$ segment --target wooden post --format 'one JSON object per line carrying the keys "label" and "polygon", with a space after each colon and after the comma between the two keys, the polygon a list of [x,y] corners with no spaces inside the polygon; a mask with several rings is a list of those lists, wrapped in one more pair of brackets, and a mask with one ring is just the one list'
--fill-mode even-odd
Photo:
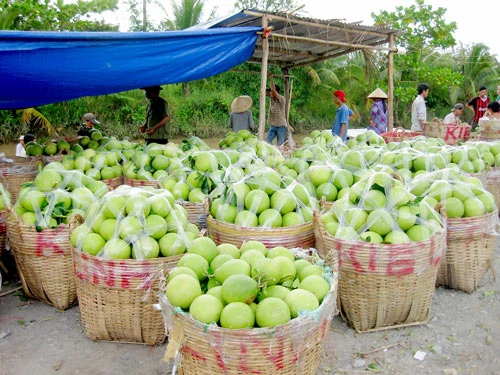
{"label": "wooden post", "polygon": [[289,119],[290,103],[290,85],[289,72],[288,68],[282,68],[282,72],[284,77],[283,81],[284,91],[284,96],[286,101],[285,108],[286,117],[287,123]]}
{"label": "wooden post", "polygon": [[[267,79],[268,67],[269,45],[268,37],[264,34],[262,41],[262,47],[263,51],[261,67],[261,84],[260,88],[259,109],[259,118],[258,137],[259,141],[264,139],[266,116],[266,91]],[[264,15],[262,18],[262,26],[265,33],[268,26],[268,17]]]}
{"label": "wooden post", "polygon": [[395,38],[394,34],[390,34],[389,37],[388,67],[388,100],[387,104],[388,118],[388,124],[387,131],[393,131],[394,117],[394,81],[393,83],[394,75],[394,54],[393,50],[395,45]]}

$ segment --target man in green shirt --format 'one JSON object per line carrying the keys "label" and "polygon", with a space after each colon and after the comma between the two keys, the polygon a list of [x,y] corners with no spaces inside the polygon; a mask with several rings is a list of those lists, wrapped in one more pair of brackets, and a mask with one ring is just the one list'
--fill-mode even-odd
{"label": "man in green shirt", "polygon": [[169,124],[168,105],[167,101],[159,96],[160,90],[162,90],[162,86],[153,86],[142,88],[145,92],[146,96],[149,100],[148,107],[147,105],[146,119],[144,123],[140,128],[141,133],[145,135],[147,144],[154,143],[164,144],[168,143],[169,129]]}

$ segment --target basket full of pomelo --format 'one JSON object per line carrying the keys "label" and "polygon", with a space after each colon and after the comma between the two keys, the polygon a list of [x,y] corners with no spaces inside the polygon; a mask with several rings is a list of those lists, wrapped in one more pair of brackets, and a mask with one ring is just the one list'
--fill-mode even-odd
{"label": "basket full of pomelo", "polygon": [[339,308],[343,317],[359,332],[424,323],[428,321],[438,268],[446,247],[445,232],[440,215],[424,200],[419,200],[413,195],[406,191],[402,182],[383,172],[372,172],[354,184],[350,194],[346,194],[332,204],[331,209],[320,214],[316,210],[315,219],[315,233],[318,252],[328,265],[338,258],[339,280]]}
{"label": "basket full of pomelo", "polygon": [[447,230],[447,247],[446,252],[440,264],[436,284],[470,293],[476,290],[481,279],[491,266],[498,228],[498,212],[493,195],[485,189],[479,179],[450,169],[446,169],[426,175],[419,176],[410,183],[411,190],[436,201],[437,208],[441,211]]}
{"label": "basket full of pomelo", "polygon": [[93,340],[142,343],[153,345],[163,342],[166,337],[161,315],[153,306],[157,302],[158,280],[158,271],[163,268],[169,269],[175,267],[180,257],[199,235],[199,229],[193,224],[188,223],[186,213],[182,206],[175,204],[173,196],[166,190],[123,185],[101,197],[98,203],[98,209],[91,211],[81,225],[73,225],[70,236],[77,292],[82,318],[82,323],[85,334]]}
{"label": "basket full of pomelo", "polygon": [[78,171],[67,171],[60,163],[54,162],[49,164],[40,171],[32,183],[28,184],[21,189],[19,196],[9,213],[7,221],[7,236],[16,262],[16,266],[23,285],[24,292],[28,297],[40,300],[61,309],[65,309],[76,303],[76,292],[69,238],[69,221],[72,214],[76,213],[85,216],[87,208],[108,190],[103,182],[96,181]]}
{"label": "basket full of pomelo", "polygon": [[239,248],[232,244],[220,244],[212,248],[186,254],[172,271],[165,275],[165,280],[160,289],[160,304],[169,338],[166,359],[175,360],[174,368],[179,367],[179,373],[190,374],[264,373],[285,374],[316,374],[322,356],[324,340],[336,311],[337,272],[325,266],[314,250],[290,249],[280,246],[267,249],[263,243],[258,241],[248,241]]}

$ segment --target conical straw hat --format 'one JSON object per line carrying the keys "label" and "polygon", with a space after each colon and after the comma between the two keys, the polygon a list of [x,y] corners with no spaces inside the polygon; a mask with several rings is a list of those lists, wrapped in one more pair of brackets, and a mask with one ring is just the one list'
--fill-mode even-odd
{"label": "conical straw hat", "polygon": [[369,94],[367,98],[370,98],[375,99],[373,98],[387,99],[388,97],[386,93],[382,90],[380,88],[376,88],[371,94]]}
{"label": "conical straw hat", "polygon": [[235,113],[241,113],[246,111],[251,107],[253,102],[251,97],[249,96],[244,95],[242,96],[236,97],[233,101],[231,105],[231,111]]}

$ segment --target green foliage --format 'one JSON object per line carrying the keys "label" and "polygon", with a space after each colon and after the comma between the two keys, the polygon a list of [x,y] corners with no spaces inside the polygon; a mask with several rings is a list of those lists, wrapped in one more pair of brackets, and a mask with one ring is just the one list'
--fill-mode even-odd
{"label": "green foliage", "polygon": [[92,14],[100,13],[106,10],[117,10],[118,0],[102,0],[80,1],[70,4],[66,4],[61,0],[53,2],[36,0],[29,0],[25,1],[15,0],[0,0],[0,25],[2,29],[28,31],[36,30],[53,31],[114,31],[118,30],[117,26],[110,25],[101,20],[93,20]]}
{"label": "green foliage", "polygon": [[285,12],[290,11],[297,8],[297,3],[293,0],[239,0],[234,3],[234,7],[241,10],[246,9],[256,9],[268,11],[279,12]]}
{"label": "green foliage", "polygon": [[180,6],[175,0],[171,0],[171,4],[173,12],[173,19],[167,19],[165,23],[167,27],[167,30],[182,30],[190,27],[199,23],[200,21],[204,6],[204,0],[181,0]]}

